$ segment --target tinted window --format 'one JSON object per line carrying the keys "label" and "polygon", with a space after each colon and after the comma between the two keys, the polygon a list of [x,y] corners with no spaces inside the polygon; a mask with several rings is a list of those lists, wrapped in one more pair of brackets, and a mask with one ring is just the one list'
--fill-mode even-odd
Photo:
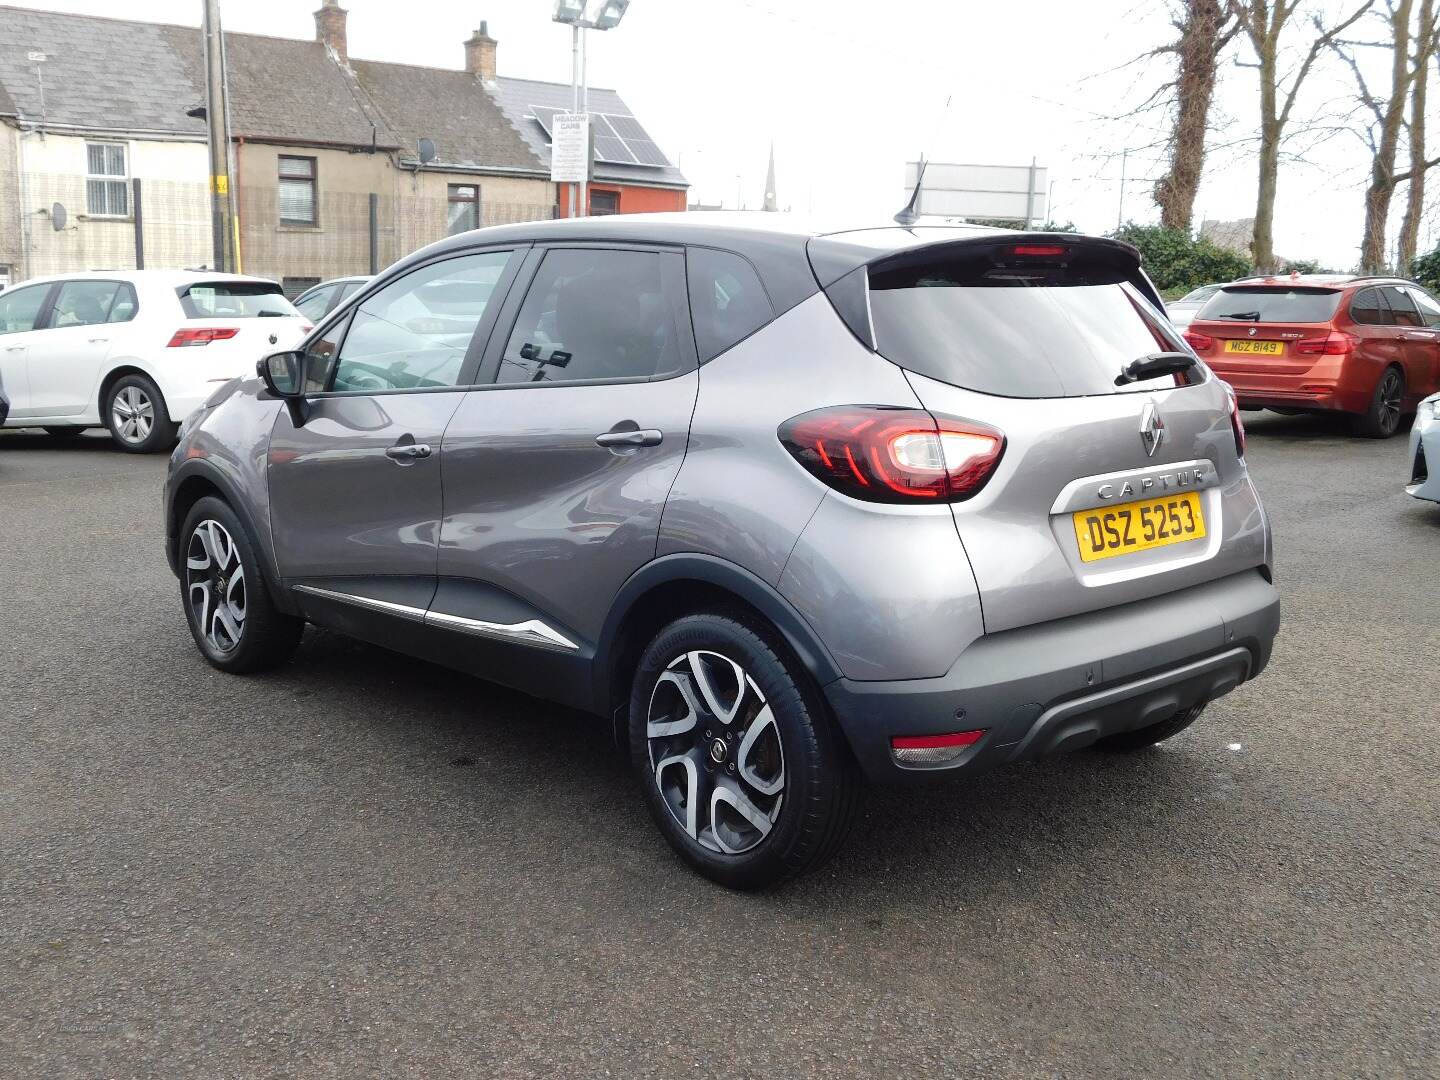
{"label": "tinted window", "polygon": [[1355,322],[1366,325],[1389,325],[1391,321],[1388,309],[1381,297],[1380,291],[1375,288],[1367,288],[1356,293],[1350,304],[1350,316]]}
{"label": "tinted window", "polygon": [[1221,289],[1197,314],[1197,321],[1218,319],[1255,322],[1284,322],[1317,323],[1326,322],[1333,318],[1341,295],[1338,291],[1298,287],[1256,287],[1236,286]]}
{"label": "tinted window", "polygon": [[1391,310],[1394,326],[1417,328],[1425,325],[1415,304],[1406,291],[1394,286],[1386,286],[1381,290]]}
{"label": "tinted window", "polygon": [[339,297],[337,303],[342,303],[351,296],[355,294],[366,282],[362,281],[352,281],[342,285]]}
{"label": "tinted window", "polygon": [[0,295],[0,334],[18,333],[32,330],[49,288],[48,284],[10,290]]}
{"label": "tinted window", "polygon": [[102,324],[108,321],[110,311],[119,289],[118,283],[102,281],[73,281],[63,283],[57,293],[48,323],[51,328],[61,328]]}
{"label": "tinted window", "polygon": [[133,320],[138,312],[138,299],[134,289],[129,283],[122,283],[118,294],[111,308],[108,323],[121,323]]}
{"label": "tinted window", "polygon": [[691,309],[701,362],[707,361],[735,344],[773,319],[773,309],[758,276],[746,260],[735,254],[694,247],[687,252],[687,274]]}
{"label": "tinted window", "polygon": [[1434,328],[1440,328],[1440,303],[1423,290],[1412,286],[1407,290],[1415,303],[1423,318],[1427,327]]}
{"label": "tinted window", "polygon": [[300,314],[313,322],[318,321],[329,309],[338,288],[337,286],[328,286],[308,293],[295,302],[295,307]]}
{"label": "tinted window", "polygon": [[355,311],[341,348],[332,388],[337,391],[412,389],[457,385],[474,334],[492,300],[492,294],[512,254],[504,251],[478,254],[427,265],[405,275],[365,301]]}
{"label": "tinted window", "polygon": [[[1157,352],[1185,348],[1133,287],[1123,283],[1070,285],[980,284],[972,277],[938,265],[871,274],[871,311],[879,352],[900,366],[967,389],[1010,397],[1065,397],[1155,389],[1153,379],[1116,386],[1116,377],[1130,361]],[[1174,386],[1172,375],[1157,376]]]}
{"label": "tinted window", "polygon": [[279,285],[265,282],[210,282],[191,285],[180,292],[180,300],[187,317],[201,319],[218,318],[297,317],[298,312],[283,294]]}
{"label": "tinted window", "polygon": [[497,381],[503,383],[570,382],[654,377],[677,373],[683,361],[674,314],[681,286],[680,257],[675,254],[608,250],[554,250],[547,253],[531,285],[504,354]]}
{"label": "tinted window", "polygon": [[1207,286],[1193,290],[1182,297],[1180,302],[1185,303],[1200,303],[1208,299],[1218,291],[1218,286]]}

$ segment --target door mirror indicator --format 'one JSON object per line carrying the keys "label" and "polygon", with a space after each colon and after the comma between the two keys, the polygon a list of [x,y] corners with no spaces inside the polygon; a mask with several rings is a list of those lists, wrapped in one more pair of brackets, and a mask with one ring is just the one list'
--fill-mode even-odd
{"label": "door mirror indicator", "polygon": [[269,355],[257,363],[257,373],[271,394],[282,399],[293,399],[301,397],[304,375],[304,355],[299,352],[291,351]]}

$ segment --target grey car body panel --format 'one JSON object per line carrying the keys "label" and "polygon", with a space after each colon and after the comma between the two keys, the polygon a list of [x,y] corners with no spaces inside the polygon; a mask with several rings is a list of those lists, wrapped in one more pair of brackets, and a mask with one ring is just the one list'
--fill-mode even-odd
{"label": "grey car body panel", "polygon": [[727,559],[773,585],[777,584],[793,546],[829,489],[796,466],[778,439],[779,424],[798,414],[833,404],[881,404],[916,407],[919,403],[898,368],[863,348],[840,322],[824,295],[816,295],[700,369],[700,392],[691,429],[690,448],[665,507],[657,552],[662,555],[695,551]]}

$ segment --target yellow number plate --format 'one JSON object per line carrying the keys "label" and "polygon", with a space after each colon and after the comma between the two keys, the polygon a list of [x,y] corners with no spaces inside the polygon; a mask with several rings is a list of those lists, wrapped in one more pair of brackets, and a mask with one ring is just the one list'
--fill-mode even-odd
{"label": "yellow number plate", "polygon": [[1235,354],[1268,355],[1280,355],[1283,351],[1283,343],[1278,341],[1248,340],[1227,340],[1224,344],[1224,352]]}
{"label": "yellow number plate", "polygon": [[1090,562],[1205,537],[1206,531],[1200,497],[1193,491],[1172,496],[1080,511],[1071,515],[1082,561]]}

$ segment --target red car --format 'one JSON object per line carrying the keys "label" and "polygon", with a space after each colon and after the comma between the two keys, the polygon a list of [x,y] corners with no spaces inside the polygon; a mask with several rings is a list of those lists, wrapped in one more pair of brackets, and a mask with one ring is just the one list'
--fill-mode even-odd
{"label": "red car", "polygon": [[1314,411],[1337,411],[1353,415],[1356,434],[1387,439],[1397,432],[1402,416],[1413,412],[1421,399],[1440,390],[1440,303],[1414,282],[1389,278],[1297,274],[1289,276],[1247,279],[1224,286],[1199,312],[1183,335],[1218,376],[1232,386],[1243,409],[1267,408],[1286,414]]}

